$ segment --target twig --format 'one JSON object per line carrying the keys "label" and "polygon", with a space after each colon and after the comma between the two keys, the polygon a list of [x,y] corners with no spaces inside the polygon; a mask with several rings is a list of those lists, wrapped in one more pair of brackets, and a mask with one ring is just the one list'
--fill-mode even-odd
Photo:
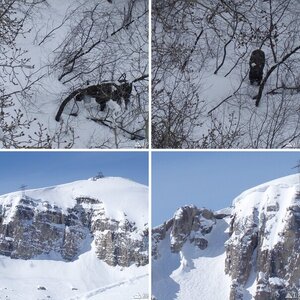
{"label": "twig", "polygon": [[227,97],[223,100],[216,106],[209,111],[207,115],[209,116],[211,113],[219,107],[225,102],[235,95],[239,90],[247,75],[246,73],[245,77],[243,77],[241,81],[239,86],[238,87],[234,92],[234,93]]}
{"label": "twig", "polygon": [[300,46],[297,46],[296,48],[289,53],[284,56],[281,60],[270,68],[260,85],[258,94],[252,99],[256,99],[256,100],[255,104],[257,108],[258,107],[261,100],[262,94],[266,83],[268,79],[272,73],[277,67],[283,63],[292,55],[297,51],[300,49]]}
{"label": "twig", "polygon": [[[131,140],[133,136],[135,138],[133,139],[143,140],[146,138],[134,132],[131,132],[117,125],[116,126],[117,128],[123,131],[131,136]],[[113,122],[108,120],[104,120],[96,118],[90,118],[88,117],[87,119],[91,120],[97,123],[99,123],[105,126],[111,128],[109,129],[114,129],[114,127],[108,124],[108,123],[112,124]]]}

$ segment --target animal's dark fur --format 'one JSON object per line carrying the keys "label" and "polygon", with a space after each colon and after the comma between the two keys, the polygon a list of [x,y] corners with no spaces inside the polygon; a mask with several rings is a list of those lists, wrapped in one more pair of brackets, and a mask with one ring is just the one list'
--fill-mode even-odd
{"label": "animal's dark fur", "polygon": [[250,83],[252,86],[255,82],[256,85],[260,85],[261,81],[263,77],[263,71],[265,63],[265,55],[263,51],[259,49],[257,49],[252,52],[249,63],[250,68],[249,77]]}
{"label": "animal's dark fur", "polygon": [[103,111],[106,106],[106,102],[110,100],[116,101],[120,106],[123,98],[125,101],[125,107],[127,108],[132,90],[132,84],[128,83],[124,83],[119,85],[112,83],[102,83],[102,84],[90,86],[86,88],[81,90],[75,98],[76,101],[81,101],[85,96],[89,96],[95,98],[96,102],[100,105],[100,110]]}
{"label": "animal's dark fur", "polygon": [[106,108],[106,103],[110,100],[116,101],[120,105],[123,98],[125,102],[125,108],[127,108],[132,90],[132,83],[125,82],[120,85],[113,83],[104,83],[96,85],[89,86],[85,88],[78,89],[73,92],[62,102],[55,118],[56,121],[59,121],[62,113],[66,104],[74,98],[76,102],[77,101],[82,101],[85,96],[89,96],[96,99],[95,100],[100,106],[100,110],[102,111]]}

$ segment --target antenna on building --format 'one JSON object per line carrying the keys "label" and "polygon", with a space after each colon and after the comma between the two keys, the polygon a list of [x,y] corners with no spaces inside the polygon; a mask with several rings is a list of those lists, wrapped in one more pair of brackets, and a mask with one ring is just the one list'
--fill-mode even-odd
{"label": "antenna on building", "polygon": [[297,196],[300,196],[300,160],[298,160],[297,163],[297,165],[293,167],[293,169],[297,169],[298,171],[298,179],[299,183],[298,181],[299,185],[297,193]]}
{"label": "antenna on building", "polygon": [[104,178],[104,176],[102,172],[100,170],[97,175],[98,178]]}
{"label": "antenna on building", "polygon": [[27,186],[27,185],[22,184],[20,187],[20,189],[22,192],[22,198],[26,198],[26,192],[25,194]]}
{"label": "antenna on building", "polygon": [[93,180],[96,181],[98,179],[104,178],[104,176],[102,172],[100,171],[99,171],[96,176],[93,177]]}

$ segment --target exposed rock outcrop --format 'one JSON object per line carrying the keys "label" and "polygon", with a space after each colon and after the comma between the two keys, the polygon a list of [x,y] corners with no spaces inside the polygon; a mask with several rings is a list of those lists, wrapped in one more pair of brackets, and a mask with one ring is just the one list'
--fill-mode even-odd
{"label": "exposed rock outcrop", "polygon": [[152,254],[154,259],[158,257],[159,253],[157,247],[160,241],[162,241],[168,233],[170,236],[170,244],[171,252],[176,253],[180,252],[184,244],[188,242],[203,250],[209,245],[205,237],[206,234],[210,233],[213,227],[216,222],[216,219],[212,211],[208,210],[204,208],[200,209],[195,206],[185,206],[180,208],[175,212],[174,217],[160,226],[156,227],[152,230]]}
{"label": "exposed rock outcrop", "polygon": [[[236,201],[230,228],[230,238],[226,244],[226,256],[225,269],[226,273],[230,275],[233,280],[231,288],[230,300],[243,299],[244,287],[249,279],[251,272],[255,272],[256,280],[256,289],[255,300],[285,299],[289,290],[298,287],[300,275],[300,200],[300,196],[297,192],[294,185],[287,185],[277,184],[268,186],[252,191],[241,200]],[[245,208],[245,206],[248,200],[248,204]]]}
{"label": "exposed rock outcrop", "polygon": [[71,261],[77,258],[80,253],[82,245],[86,239],[93,237],[98,258],[113,266],[130,266],[131,264],[144,265],[148,263],[148,231],[146,226],[142,231],[136,227],[134,222],[127,220],[125,215],[121,221],[108,218],[105,213],[104,205],[100,200],[88,197],[80,197],[76,198],[76,205],[65,212],[59,207],[50,205],[48,201],[43,201],[31,198],[27,196],[22,196],[16,206],[0,204],[0,255],[4,255],[18,259],[29,259],[42,254],[47,254],[54,252],[61,255],[64,260]]}

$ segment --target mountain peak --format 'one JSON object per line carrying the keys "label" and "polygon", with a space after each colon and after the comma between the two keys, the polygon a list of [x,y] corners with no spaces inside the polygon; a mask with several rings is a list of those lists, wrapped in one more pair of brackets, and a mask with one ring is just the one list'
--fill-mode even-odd
{"label": "mountain peak", "polygon": [[299,173],[270,181],[247,190],[234,199],[232,207],[215,212],[205,209],[199,209],[193,205],[183,206],[176,211],[173,218],[159,227],[153,228],[153,271],[154,275],[153,290],[158,299],[228,299],[232,300],[241,299],[285,299],[291,288],[298,287],[300,275],[300,263],[299,250],[300,238],[299,234],[300,220],[300,214]]}

